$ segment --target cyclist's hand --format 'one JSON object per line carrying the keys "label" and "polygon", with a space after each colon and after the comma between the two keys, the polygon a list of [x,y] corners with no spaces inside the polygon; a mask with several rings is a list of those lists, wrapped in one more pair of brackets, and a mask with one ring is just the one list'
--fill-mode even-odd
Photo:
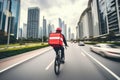
{"label": "cyclist's hand", "polygon": [[66,45],[65,45],[66,50],[67,48],[68,47],[70,46]]}
{"label": "cyclist's hand", "polygon": [[68,47],[70,46],[66,45],[64,46]]}

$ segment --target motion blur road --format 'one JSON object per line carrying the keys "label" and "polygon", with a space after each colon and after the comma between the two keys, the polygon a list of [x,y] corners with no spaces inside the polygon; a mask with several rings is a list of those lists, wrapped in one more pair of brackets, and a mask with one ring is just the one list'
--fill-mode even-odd
{"label": "motion blur road", "polygon": [[61,66],[61,72],[59,76],[56,76],[54,72],[54,66],[55,52],[52,50],[49,51],[41,55],[27,61],[12,68],[4,72],[0,73],[0,80],[119,80],[120,78],[120,61],[119,59],[115,59],[105,58],[97,54],[90,51],[89,46],[91,45],[80,46],[79,47],[77,43],[69,43],[69,47],[66,49],[65,50],[65,59],[66,63]]}

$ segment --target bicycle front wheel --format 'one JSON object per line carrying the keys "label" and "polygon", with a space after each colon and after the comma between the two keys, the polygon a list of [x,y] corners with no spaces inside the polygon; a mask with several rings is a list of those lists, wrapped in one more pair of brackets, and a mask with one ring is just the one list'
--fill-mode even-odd
{"label": "bicycle front wheel", "polygon": [[54,70],[56,75],[59,75],[60,71],[60,61],[56,59],[55,58],[54,66]]}

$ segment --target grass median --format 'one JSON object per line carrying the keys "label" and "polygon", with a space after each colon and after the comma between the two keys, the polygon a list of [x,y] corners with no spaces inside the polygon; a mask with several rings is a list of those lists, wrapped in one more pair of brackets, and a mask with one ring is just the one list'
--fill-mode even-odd
{"label": "grass median", "polygon": [[48,44],[43,44],[45,45],[38,45],[28,46],[16,48],[10,48],[2,50],[0,50],[0,59],[1,59],[12,56],[24,53],[25,52],[26,52],[38,49],[49,46]]}

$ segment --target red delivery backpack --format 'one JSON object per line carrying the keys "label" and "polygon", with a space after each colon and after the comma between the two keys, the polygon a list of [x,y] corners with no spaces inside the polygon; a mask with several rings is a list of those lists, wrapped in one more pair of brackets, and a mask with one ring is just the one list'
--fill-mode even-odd
{"label": "red delivery backpack", "polygon": [[61,33],[51,33],[50,32],[48,41],[49,45],[50,45],[54,47],[57,46],[63,46],[63,37]]}

